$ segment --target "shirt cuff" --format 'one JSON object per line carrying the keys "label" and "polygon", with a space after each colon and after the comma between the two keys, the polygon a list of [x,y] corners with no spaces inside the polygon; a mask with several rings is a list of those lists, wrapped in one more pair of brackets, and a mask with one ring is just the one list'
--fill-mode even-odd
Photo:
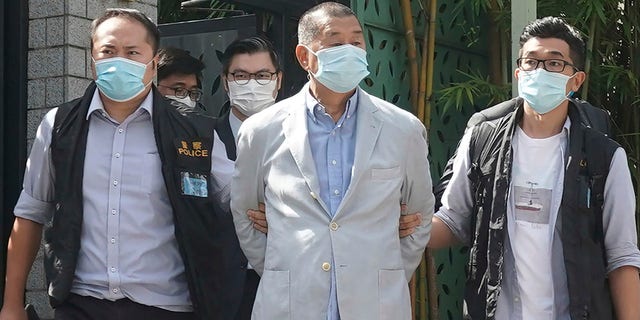
{"label": "shirt cuff", "polygon": [[23,190],[22,191],[14,209],[14,215],[17,217],[30,220],[40,224],[44,224],[51,220],[53,213],[55,209],[55,203],[51,202],[47,202],[36,199],[31,196]]}
{"label": "shirt cuff", "polygon": [[607,266],[607,274],[621,267],[626,266],[633,266],[640,269],[640,252],[635,244],[631,243],[625,246],[607,250],[607,255],[609,256],[609,260]]}
{"label": "shirt cuff", "polygon": [[470,241],[469,237],[469,233],[462,230],[462,226],[456,223],[456,220],[452,216],[448,214],[447,210],[442,207],[442,208],[433,215],[438,217],[450,230],[457,239],[464,245],[469,245]]}

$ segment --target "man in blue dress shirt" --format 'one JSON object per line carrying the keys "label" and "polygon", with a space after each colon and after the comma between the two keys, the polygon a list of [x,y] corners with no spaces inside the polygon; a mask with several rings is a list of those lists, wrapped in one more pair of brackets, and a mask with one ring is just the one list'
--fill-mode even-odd
{"label": "man in blue dress shirt", "polygon": [[[361,90],[357,84],[368,75],[364,38],[360,23],[351,9],[335,2],[325,2],[309,10],[301,17],[298,28],[297,61],[309,74],[309,83],[297,94],[248,118],[240,128],[236,164],[231,193],[231,206],[237,234],[246,256],[261,278],[253,310],[253,319],[378,319],[409,320],[411,316],[408,282],[419,263],[429,237],[431,216],[434,200],[431,190],[425,128],[414,116]],[[399,223],[402,204],[406,204],[406,212],[422,212],[422,222],[411,236],[400,238]],[[266,235],[255,229],[246,211],[257,209],[263,202],[269,231]]]}

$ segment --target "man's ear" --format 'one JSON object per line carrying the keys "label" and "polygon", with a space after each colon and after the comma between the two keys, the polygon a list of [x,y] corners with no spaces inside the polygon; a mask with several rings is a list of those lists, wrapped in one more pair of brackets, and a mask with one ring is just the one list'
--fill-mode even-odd
{"label": "man's ear", "polygon": [[283,73],[282,71],[279,71],[277,75],[277,87],[276,91],[279,91],[281,89]]}
{"label": "man's ear", "polygon": [[91,55],[90,66],[91,71],[93,79],[97,79],[97,73],[95,65],[95,61],[93,57],[93,55]]}
{"label": "man's ear", "polygon": [[295,49],[295,54],[298,61],[301,67],[307,72],[309,67],[308,62],[308,49],[304,46],[298,44]]}
{"label": "man's ear", "polygon": [[571,90],[575,92],[579,91],[580,88],[586,79],[586,73],[582,71],[578,71],[573,77],[573,83],[571,86]]}
{"label": "man's ear", "polygon": [[222,73],[221,78],[224,90],[228,93],[229,91],[227,79],[227,77],[224,73],[223,75]]}

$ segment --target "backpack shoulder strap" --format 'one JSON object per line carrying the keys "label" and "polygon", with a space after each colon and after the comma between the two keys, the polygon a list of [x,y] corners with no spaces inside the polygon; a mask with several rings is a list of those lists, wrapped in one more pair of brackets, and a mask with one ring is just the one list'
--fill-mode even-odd
{"label": "backpack shoulder strap", "polygon": [[596,107],[592,105],[586,101],[577,99],[570,99],[571,102],[575,104],[580,115],[581,121],[586,125],[602,133],[607,136],[611,136],[611,121],[610,114],[607,110],[600,108]]}
{"label": "backpack shoulder strap", "polygon": [[505,101],[478,112],[474,113],[467,123],[467,128],[470,128],[483,122],[488,121],[492,121],[500,118],[505,116],[516,109],[519,103],[523,103],[521,98],[513,98],[513,99]]}
{"label": "backpack shoulder strap", "polygon": [[472,135],[471,135],[469,147],[470,169],[469,168],[468,176],[472,183],[474,189],[480,179],[485,172],[486,163],[490,156],[486,146],[490,143],[497,128],[497,121],[485,121],[473,127]]}

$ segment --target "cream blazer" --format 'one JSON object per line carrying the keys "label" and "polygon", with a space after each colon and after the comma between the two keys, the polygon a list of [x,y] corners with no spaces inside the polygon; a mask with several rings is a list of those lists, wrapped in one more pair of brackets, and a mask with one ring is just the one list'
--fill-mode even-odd
{"label": "cream blazer", "polygon": [[[256,320],[326,320],[332,271],[336,274],[338,304],[342,320],[409,320],[411,316],[408,282],[418,265],[429,238],[434,204],[428,159],[426,132],[421,122],[411,114],[358,88],[358,99],[354,163],[350,185],[333,219],[321,198],[315,166],[308,140],[305,92],[307,85],[297,94],[247,119],[240,128],[237,159],[231,189],[231,205],[236,231],[242,248],[249,261],[261,277],[252,317]],[[400,203],[406,203],[409,213],[422,212],[422,224],[413,235],[399,239]],[[269,229],[267,235],[255,230],[246,215],[246,210],[257,208],[259,202],[265,203]]]}

